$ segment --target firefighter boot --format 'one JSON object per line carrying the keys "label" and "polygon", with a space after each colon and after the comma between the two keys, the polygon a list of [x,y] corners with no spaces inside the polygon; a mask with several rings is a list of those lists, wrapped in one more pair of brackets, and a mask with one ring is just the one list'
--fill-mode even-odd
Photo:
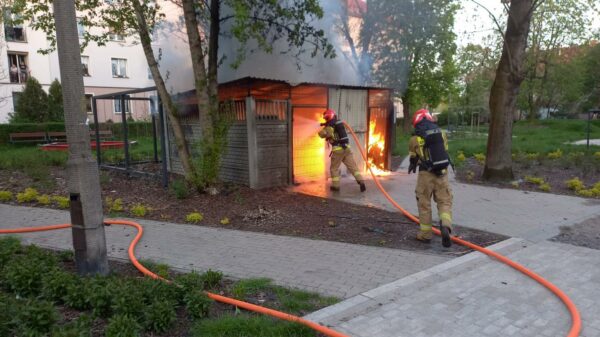
{"label": "firefighter boot", "polygon": [[431,241],[433,235],[431,225],[427,225],[421,224],[420,226],[420,230],[417,235],[416,238],[417,240],[426,243],[432,242]]}
{"label": "firefighter boot", "polygon": [[360,191],[363,192],[367,191],[366,190],[366,186],[364,182],[365,181],[357,181],[357,183],[358,183],[360,187]]}
{"label": "firefighter boot", "polygon": [[338,192],[340,191],[340,187],[338,186],[331,185],[330,188],[330,190],[334,192]]}
{"label": "firefighter boot", "polygon": [[452,246],[452,242],[450,234],[451,232],[451,228],[448,226],[443,225],[440,220],[440,229],[442,240],[442,246],[448,248]]}

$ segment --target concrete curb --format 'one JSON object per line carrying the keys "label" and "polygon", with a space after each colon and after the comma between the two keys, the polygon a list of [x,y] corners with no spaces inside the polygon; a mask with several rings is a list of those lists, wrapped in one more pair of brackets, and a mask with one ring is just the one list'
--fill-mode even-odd
{"label": "concrete curb", "polygon": [[[427,287],[432,284],[475,268],[489,261],[487,255],[477,252],[470,253],[435,266],[362,293],[336,304],[312,313],[303,318],[322,324],[327,325],[337,321],[344,321],[356,316],[361,312],[367,312],[374,308],[381,306],[387,302],[384,298],[393,298],[393,296],[386,296],[392,293],[410,293]],[[522,238],[511,238],[488,247],[487,248],[503,254],[508,254],[527,247],[530,243]]]}

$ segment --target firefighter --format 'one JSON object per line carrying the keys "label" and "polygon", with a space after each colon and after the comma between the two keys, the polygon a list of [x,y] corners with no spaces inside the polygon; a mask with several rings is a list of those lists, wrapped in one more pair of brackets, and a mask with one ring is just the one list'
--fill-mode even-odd
{"label": "firefighter", "polygon": [[440,230],[442,234],[442,243],[444,247],[450,247],[452,243],[450,236],[452,229],[452,192],[448,180],[448,168],[451,164],[448,152],[448,144],[446,135],[435,122],[434,117],[425,109],[421,109],[415,112],[412,122],[415,132],[409,141],[410,165],[407,173],[416,173],[417,165],[419,170],[415,192],[418,206],[420,226],[416,239],[423,242],[430,242],[432,237],[432,221],[431,198],[436,202],[440,219]]}
{"label": "firefighter", "polygon": [[353,154],[350,148],[348,135],[342,121],[337,119],[334,109],[327,109],[323,115],[325,122],[320,125],[324,127],[318,133],[321,138],[325,138],[331,146],[332,150],[330,154],[331,161],[330,168],[332,183],[329,190],[336,191],[340,191],[340,166],[343,162],[350,173],[353,175],[360,187],[361,192],[365,192],[366,188],[365,183],[354,159]]}

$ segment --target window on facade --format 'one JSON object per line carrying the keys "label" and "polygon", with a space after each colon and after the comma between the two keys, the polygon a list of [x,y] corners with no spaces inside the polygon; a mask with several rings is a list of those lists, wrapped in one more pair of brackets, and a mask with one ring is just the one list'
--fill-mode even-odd
{"label": "window on facade", "polygon": [[26,42],[25,30],[22,23],[22,19],[20,15],[11,12],[10,8],[4,8],[4,16],[3,20],[4,22],[4,27],[5,37],[6,41],[19,42]]}
{"label": "window on facade", "polygon": [[81,58],[82,70],[83,76],[91,76],[89,70],[89,56],[83,56],[82,54]]}
{"label": "window on facade", "polygon": [[112,73],[113,77],[123,78],[127,77],[127,60],[125,59],[113,58],[111,59],[112,63]]}
{"label": "window on facade", "polygon": [[[116,98],[115,100],[114,98],[114,109],[115,113],[122,113],[121,106],[121,102],[120,98]],[[125,100],[125,113],[131,113],[131,109],[130,102],[129,100]]]}
{"label": "window on facade", "polygon": [[85,94],[86,104],[86,111],[88,114],[92,114],[93,113],[92,102],[93,94]]}
{"label": "window on facade", "polygon": [[27,58],[27,54],[15,53],[8,52],[9,77],[11,83],[25,83],[30,75],[30,71],[28,65]]}
{"label": "window on facade", "polygon": [[122,32],[117,31],[112,28],[109,28],[109,33],[108,35],[110,40],[115,41],[124,41],[125,39],[124,34],[123,36]]}
{"label": "window on facade", "polygon": [[21,92],[14,92],[12,93],[13,103],[13,108],[16,112],[16,108],[19,100],[22,94]]}
{"label": "window on facade", "polygon": [[79,38],[83,38],[85,32],[85,28],[83,24],[83,22],[81,18],[77,18],[77,26],[78,34]]}

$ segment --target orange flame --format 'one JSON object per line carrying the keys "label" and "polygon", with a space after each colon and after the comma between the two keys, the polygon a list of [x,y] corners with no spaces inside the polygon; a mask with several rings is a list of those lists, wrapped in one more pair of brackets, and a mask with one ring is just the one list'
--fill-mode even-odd
{"label": "orange flame", "polygon": [[368,164],[374,174],[379,175],[377,176],[389,175],[390,173],[384,169],[384,163],[382,162],[376,163],[374,158],[383,158],[385,154],[385,139],[382,133],[375,131],[376,127],[376,118],[370,121],[369,127],[369,131],[368,158]]}

